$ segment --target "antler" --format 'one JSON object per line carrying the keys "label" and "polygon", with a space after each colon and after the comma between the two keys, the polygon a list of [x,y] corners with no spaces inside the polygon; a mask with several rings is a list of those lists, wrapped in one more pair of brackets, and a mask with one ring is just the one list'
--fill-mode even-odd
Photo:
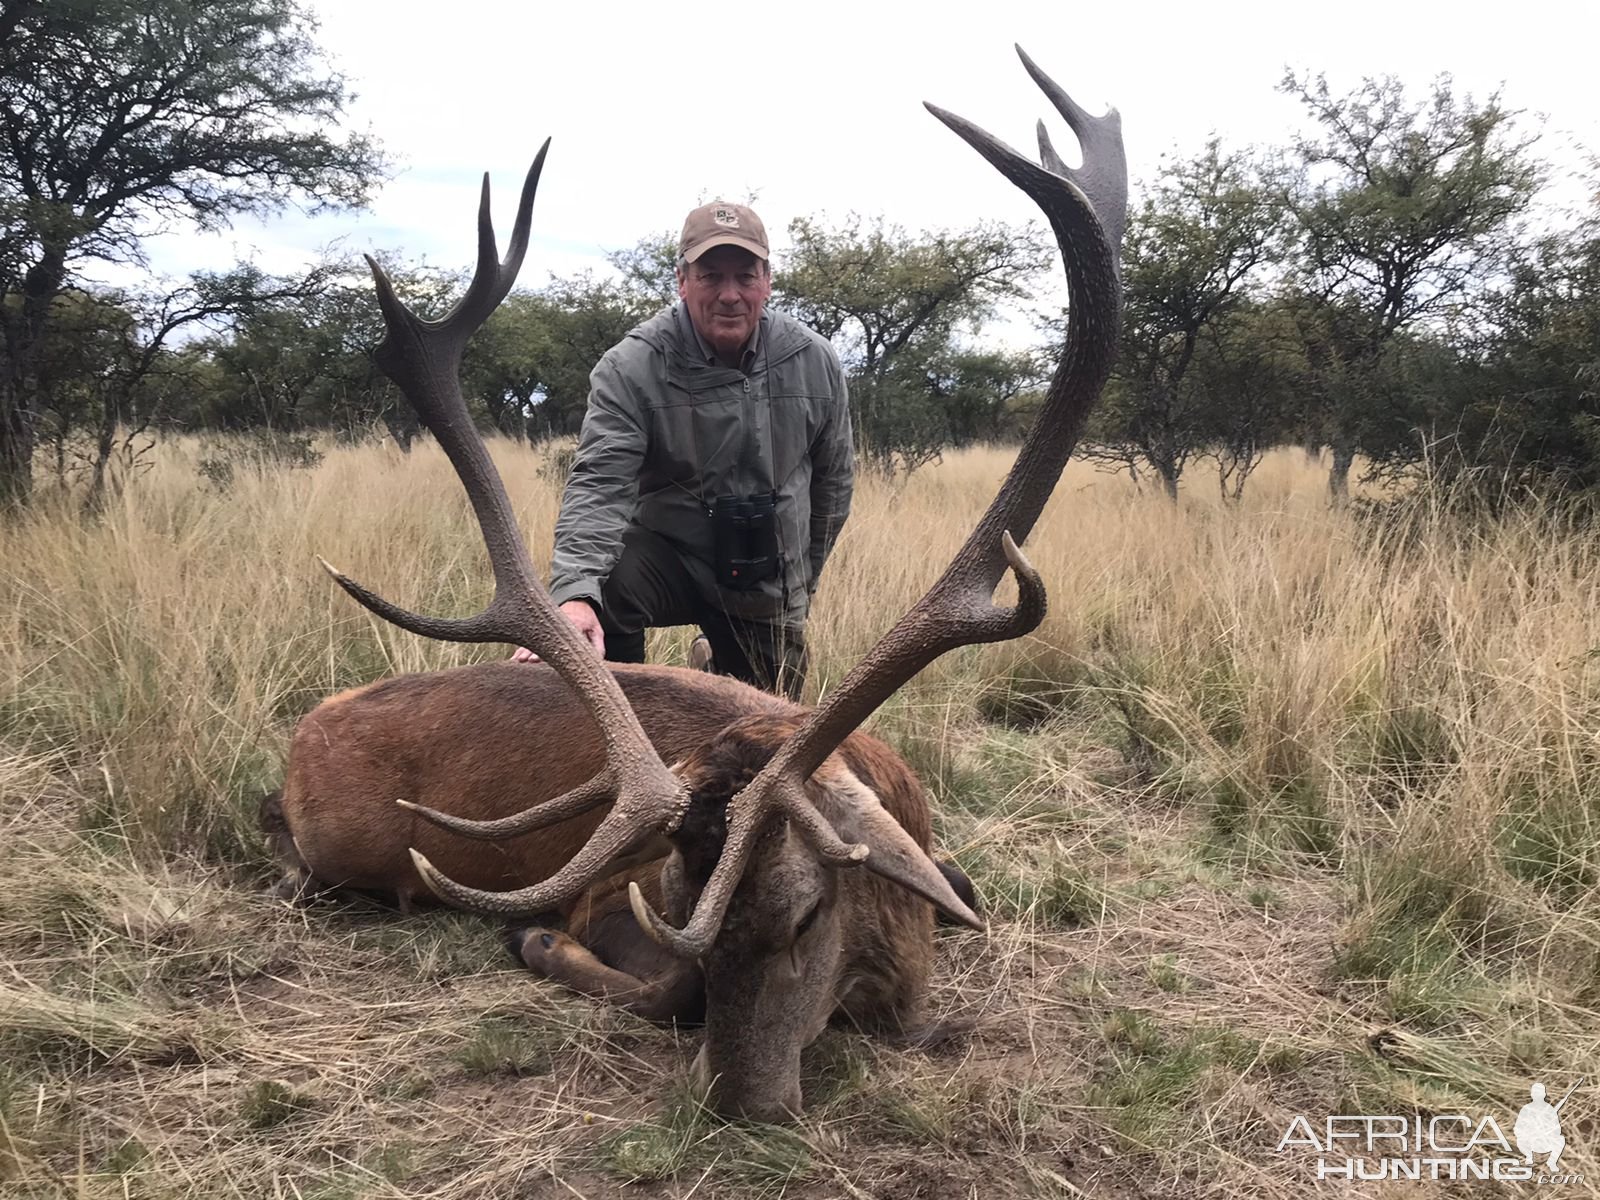
{"label": "antler", "polygon": [[[459,388],[459,369],[466,342],[510,291],[527,248],[534,195],[549,145],[546,140],[526,176],[505,260],[498,259],[490,212],[490,180],[484,176],[478,218],[478,262],[466,294],[446,316],[433,322],[416,317],[399,299],[384,271],[368,256],[387,332],[374,354],[378,364],[396,384],[445,451],[465,487],[485,539],[495,578],[495,595],[485,611],[466,619],[431,618],[399,608],[323,563],[342,588],[368,609],[406,630],[443,641],[516,643],[535,649],[577,693],[600,729],[608,765],[590,781],[521,815],[519,831],[542,828],[614,800],[613,808],[578,855],[548,880],[512,893],[449,894],[472,906],[494,912],[538,911],[575,895],[610,864],[628,854],[653,835],[675,829],[688,803],[687,791],[657,755],[611,674],[556,606],[534,571],[502,482],[471,419]],[[419,871],[432,886],[441,879],[425,858],[413,852]],[[443,814],[407,805],[428,818],[456,824]]]}
{"label": "antler", "polygon": [[[959,646],[1018,637],[1039,626],[1046,606],[1043,584],[1013,539],[1025,539],[1053,490],[1112,365],[1117,350],[1121,301],[1117,254],[1126,216],[1126,163],[1117,111],[1092,118],[1016,47],[1024,65],[1079,138],[1085,165],[1075,170],[1064,165],[1039,123],[1040,166],[968,121],[929,104],[927,108],[1037,202],[1049,220],[1063,254],[1069,286],[1068,339],[1044,405],[999,492],[941,578],[850,673],[729,806],[728,832],[722,855],[685,928],[673,928],[639,899],[634,911],[655,938],[680,956],[699,957],[710,949],[761,829],[776,815],[786,816],[826,861],[840,866],[860,862],[869,853],[864,845],[845,845],[805,796],[803,783],[830,752],[901,686],[940,654]],[[1016,575],[1020,598],[1014,608],[997,607],[991,599],[1008,566]]]}

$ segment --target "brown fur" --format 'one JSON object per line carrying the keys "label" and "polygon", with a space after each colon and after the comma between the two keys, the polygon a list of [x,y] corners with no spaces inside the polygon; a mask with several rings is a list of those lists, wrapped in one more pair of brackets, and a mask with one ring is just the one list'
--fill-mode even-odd
{"label": "brown fur", "polygon": [[[414,846],[450,877],[475,888],[504,890],[540,880],[574,856],[603,815],[602,809],[531,835],[499,842],[470,841],[443,831],[393,803],[402,798],[463,817],[492,820],[575,787],[602,767],[599,732],[561,679],[546,665],[500,663],[402,677],[342,693],[304,717],[293,735],[279,809],[309,870],[322,884],[393,892],[398,898],[419,899],[431,895],[412,865],[407,849]],[[669,763],[705,743],[725,724],[748,713],[796,706],[719,677],[666,668],[619,667],[615,673],[656,748]]]}
{"label": "brown fur", "polygon": [[[463,817],[484,820],[502,817],[575,787],[601,768],[599,732],[564,683],[544,664],[497,663],[403,676],[340,693],[302,718],[293,735],[284,785],[272,811],[273,846],[287,851],[290,832],[307,869],[324,885],[382,890],[420,900],[430,895],[411,862],[407,848],[416,847],[445,874],[468,886],[501,891],[541,880],[574,855],[604,814],[603,808],[546,830],[501,842],[472,842],[437,828],[393,803],[400,798]],[[657,752],[669,764],[711,744],[716,735],[743,717],[771,718],[770,736],[781,739],[808,710],[725,677],[668,667],[615,664],[612,670]],[[926,798],[917,777],[885,743],[860,731],[844,742],[838,753],[921,847],[929,845],[930,827]]]}
{"label": "brown fur", "polygon": [[[898,1031],[916,1024],[932,963],[932,906],[906,889],[867,871],[850,871],[841,880],[841,1013],[858,1027]],[[706,884],[720,856],[724,839],[727,801],[749,783],[800,724],[805,710],[759,714],[736,721],[684,759],[681,770],[693,789],[691,807],[672,841],[693,894]],[[872,791],[921,850],[929,850],[931,831],[927,798],[914,772],[882,741],[859,732],[819,769],[807,791],[824,816],[839,817],[844,806],[839,780],[850,776]],[[569,916],[569,929],[607,965],[622,966],[616,957],[640,933],[627,907],[626,880],[638,872],[626,872],[591,889],[582,900],[583,922],[576,930]],[[625,914],[631,919],[614,923],[598,937],[589,922]],[[660,882],[651,871],[653,887],[645,888],[647,900],[661,910]]]}
{"label": "brown fur", "polygon": [[[505,816],[579,785],[602,766],[598,732],[569,689],[547,665],[501,663],[396,678],[338,694],[305,717],[295,731],[282,793],[263,804],[263,826],[291,875],[279,892],[340,887],[392,894],[403,905],[429,895],[407,852],[415,846],[447,876],[472,887],[502,891],[543,880],[574,855],[603,816],[604,809],[524,837],[492,842],[460,838],[393,804],[399,798],[479,821]],[[730,679],[676,668],[618,665],[612,670],[656,750],[692,785],[695,801],[674,841],[688,889],[697,895],[721,853],[725,805],[794,731],[809,710]],[[563,907],[567,936],[533,928],[514,937],[513,949],[534,970],[657,1019],[696,1020],[705,1001],[694,964],[683,965],[644,936],[627,904],[627,881],[636,878],[656,910],[670,909],[657,863],[604,878]],[[851,870],[840,879],[839,1011],[859,1026],[897,1030],[913,1025],[932,963],[932,909],[928,902],[877,875]],[[809,784],[813,802],[832,819],[843,802],[833,791],[852,776],[873,793],[920,849],[928,849],[931,825],[926,795],[914,772],[884,742],[859,731],[846,740]]]}

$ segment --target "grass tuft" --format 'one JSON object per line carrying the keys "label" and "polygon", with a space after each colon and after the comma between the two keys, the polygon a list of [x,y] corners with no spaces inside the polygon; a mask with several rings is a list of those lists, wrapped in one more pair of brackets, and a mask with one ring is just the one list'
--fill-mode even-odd
{"label": "grass tuft", "polygon": [[457,1061],[470,1073],[481,1075],[507,1075],[515,1077],[548,1074],[552,1068],[553,1058],[550,1033],[526,1022],[514,1022],[500,1017],[484,1017],[457,1054]]}
{"label": "grass tuft", "polygon": [[246,1091],[239,1105],[239,1118],[248,1129],[259,1131],[271,1129],[316,1110],[316,1101],[307,1093],[296,1089],[286,1082],[278,1080],[265,1080],[257,1083]]}

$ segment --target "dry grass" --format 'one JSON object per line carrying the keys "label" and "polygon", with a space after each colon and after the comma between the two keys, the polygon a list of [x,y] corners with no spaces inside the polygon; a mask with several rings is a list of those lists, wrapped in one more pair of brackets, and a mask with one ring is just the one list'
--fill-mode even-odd
{"label": "dry grass", "polygon": [[[1509,1123],[1533,1078],[1557,1092],[1587,1074],[1566,1116],[1568,1169],[1600,1179],[1600,743],[1600,535],[1542,510],[1471,525],[1426,508],[1327,510],[1317,468],[1287,451],[1268,460],[1239,509],[1197,490],[1178,507],[1074,464],[1029,547],[1050,588],[1051,616],[1026,642],[952,653],[892,701],[876,723],[936,788],[942,843],[977,880],[994,918],[990,934],[942,933],[934,1014],[977,1017],[972,1037],[937,1051],[904,1051],[836,1030],[808,1055],[808,1117],[790,1131],[718,1123],[687,1100],[683,1075],[694,1043],[531,980],[500,953],[493,928],[464,916],[286,908],[257,896],[268,872],[252,816],[297,717],[330,691],[379,676],[499,655],[500,650],[433,645],[375,624],[326,582],[314,554],[414,608],[461,613],[487,597],[487,573],[465,505],[441,455],[331,446],[313,469],[255,468],[241,451],[177,444],[101,519],[84,523],[62,504],[0,533],[0,1195],[335,1197],[646,1196],[1302,1196],[1313,1186],[1306,1155],[1273,1151],[1293,1114],[1473,1111]],[[868,478],[818,601],[813,688],[826,687],[922,592],[991,494],[1005,455],[972,451],[893,488]],[[534,450],[495,447],[535,551],[549,547],[557,487]],[[656,655],[682,658],[685,635],[658,634]],[[231,479],[197,467],[231,453]]]}

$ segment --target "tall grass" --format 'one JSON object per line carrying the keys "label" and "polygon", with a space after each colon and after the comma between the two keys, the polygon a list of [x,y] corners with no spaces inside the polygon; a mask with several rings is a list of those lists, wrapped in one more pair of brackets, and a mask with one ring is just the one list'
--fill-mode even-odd
{"label": "tall grass", "polygon": [[[1391,942],[1392,914],[1431,914],[1430,946],[1469,941],[1479,950],[1590,911],[1600,860],[1595,793],[1600,715],[1600,537],[1551,509],[1523,508],[1491,523],[1469,523],[1422,504],[1382,512],[1330,510],[1322,500],[1320,468],[1286,451],[1264,466],[1238,508],[1197,489],[1179,505],[1074,463],[1030,542],[1050,592],[1050,616],[1037,634],[1009,647],[977,647],[947,656],[892,705],[882,722],[922,750],[937,779],[954,730],[977,714],[1010,723],[1066,712],[1125,750],[1161,790],[1208,813],[1215,835],[1238,853],[1345,863],[1367,913],[1352,968],[1423,952],[1404,935]],[[310,471],[238,470],[224,495],[198,475],[199,445],[176,444],[103,517],[85,522],[64,504],[0,529],[0,742],[12,752],[58,755],[81,779],[84,822],[117,824],[148,850],[196,849],[250,862],[254,799],[274,781],[292,721],[329,692],[387,674],[445,666],[502,652],[416,640],[367,617],[332,586],[315,563],[318,555],[411,608],[462,613],[488,598],[489,576],[470,513],[443,457],[429,445],[406,458],[382,447],[334,448]],[[814,690],[832,684],[934,579],[992,493],[1005,453],[974,450],[896,484],[866,476],[813,613]],[[538,451],[501,443],[495,452],[537,560],[547,554],[559,492]],[[1585,963],[1585,938],[1565,932],[1561,952]],[[683,639],[663,634],[655,653],[670,660]]]}

